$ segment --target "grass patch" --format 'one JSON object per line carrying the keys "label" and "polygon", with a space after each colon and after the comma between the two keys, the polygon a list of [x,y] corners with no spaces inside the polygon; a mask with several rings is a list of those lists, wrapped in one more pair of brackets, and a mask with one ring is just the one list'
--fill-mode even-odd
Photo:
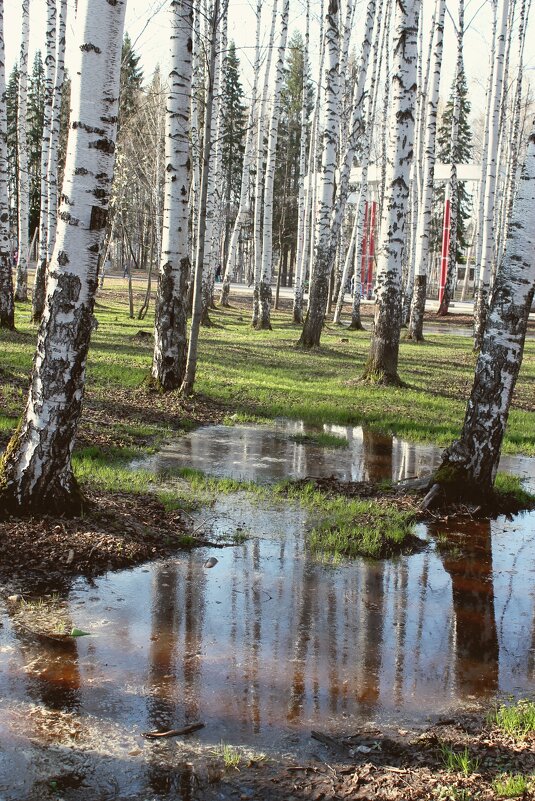
{"label": "grass patch", "polygon": [[490,724],[494,725],[502,732],[520,739],[524,738],[529,735],[535,733],[535,703],[527,700],[520,700],[516,704],[510,705],[501,705],[489,715],[488,720]]}
{"label": "grass patch", "polygon": [[401,511],[387,501],[351,499],[344,497],[329,497],[324,493],[316,490],[313,484],[309,483],[299,488],[292,488],[292,484],[280,485],[276,491],[280,492],[284,491],[312,513],[313,527],[309,535],[309,545],[312,551],[322,557],[333,555],[350,557],[361,556],[380,558],[391,556],[399,552],[413,550],[420,541],[415,537],[413,529],[413,516],[411,512]]}
{"label": "grass patch", "polygon": [[445,768],[450,772],[457,773],[461,773],[465,776],[468,776],[477,770],[479,764],[478,760],[471,757],[467,748],[460,752],[455,751],[449,746],[444,743],[441,747],[441,754]]}
{"label": "grass patch", "polygon": [[[471,338],[429,333],[425,345],[400,344],[399,372],[408,388],[381,387],[359,382],[369,350],[369,332],[344,331],[343,343],[338,328],[325,327],[320,348],[306,353],[295,347],[299,334],[288,312],[272,312],[273,331],[252,330],[248,310],[233,308],[212,311],[217,328],[202,328],[196,389],[209,404],[227,406],[227,422],[257,422],[285,416],[318,426],[325,424],[358,425],[411,440],[433,442],[440,446],[449,444],[459,434],[474,373],[474,358]],[[109,421],[121,418],[127,426],[134,417],[144,424],[143,407],[136,404],[136,392],[146,397],[144,382],[150,371],[152,344],[134,338],[141,324],[128,316],[128,301],[123,287],[110,282],[99,295],[95,312],[100,325],[93,335],[88,358],[86,400],[109,413]],[[11,433],[22,410],[35,346],[36,328],[31,324],[28,307],[17,303],[17,333],[1,329],[2,370],[0,384],[0,432]],[[535,378],[535,342],[527,340],[504,443],[503,452],[535,455],[535,423],[533,389]],[[136,311],[142,301],[142,283],[136,286]],[[143,326],[152,331],[152,309]]]}
{"label": "grass patch", "polygon": [[155,473],[145,469],[133,469],[129,466],[133,460],[145,456],[147,452],[137,448],[102,448],[95,446],[82,449],[73,455],[73,467],[76,478],[82,486],[86,485],[108,492],[121,492],[144,493],[148,492],[155,480]]}
{"label": "grass patch", "polygon": [[532,781],[521,774],[501,774],[493,783],[493,788],[496,794],[502,798],[514,798],[525,795],[530,789]]}
{"label": "grass patch", "polygon": [[299,434],[291,435],[289,439],[299,444],[311,444],[327,448],[343,448],[348,447],[349,443],[348,438],[337,436],[332,434],[321,432],[316,433],[318,434]]}
{"label": "grass patch", "polygon": [[222,741],[218,747],[213,751],[214,755],[222,759],[225,767],[227,770],[231,769],[238,770],[242,761],[242,756],[240,750]]}
{"label": "grass patch", "polygon": [[521,507],[528,508],[535,504],[535,495],[529,492],[524,488],[523,483],[524,479],[520,477],[504,473],[499,472],[496,476],[494,487],[495,493],[502,497],[514,499]]}

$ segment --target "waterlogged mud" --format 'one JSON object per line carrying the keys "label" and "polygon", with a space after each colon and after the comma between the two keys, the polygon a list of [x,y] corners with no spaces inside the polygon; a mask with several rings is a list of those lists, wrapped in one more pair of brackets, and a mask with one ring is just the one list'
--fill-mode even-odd
{"label": "waterlogged mud", "polygon": [[[211,785],[225,772],[219,744],[239,746],[246,760],[289,755],[305,763],[322,748],[310,737],[311,729],[346,735],[364,726],[383,730],[423,725],[439,716],[479,705],[488,707],[496,697],[530,695],[535,681],[535,513],[519,514],[512,520],[433,524],[417,533],[429,537],[429,547],[423,552],[390,561],[352,560],[333,566],[308,551],[306,511],[285,502],[265,508],[265,502],[242,494],[222,496],[212,508],[197,513],[195,521],[213,539],[236,536],[237,545],[226,549],[201,549],[92,580],[79,580],[69,589],[49,598],[52,628],[61,625],[61,633],[78,629],[90,635],[60,640],[42,636],[35,623],[46,611],[25,615],[17,599],[0,603],[0,798],[6,801],[42,799],[178,799],[240,797],[239,786]],[[321,450],[322,468],[353,478],[399,478],[432,468],[439,452],[378,437],[372,450],[357,456],[357,434],[349,448],[331,452],[286,441],[279,444],[293,460],[285,463],[284,475],[312,472]],[[207,467],[211,454],[215,455],[214,472],[251,477],[278,478],[281,463],[266,461],[281,430],[256,436],[238,428],[216,429],[215,448],[196,431],[191,437],[189,466]],[[142,733],[175,729],[197,722],[205,723],[204,729],[184,737],[150,741]],[[238,453],[225,451],[223,437],[239,436],[244,472],[233,472]],[[532,460],[508,460],[508,466],[534,476]],[[267,790],[257,798],[273,798]]]}

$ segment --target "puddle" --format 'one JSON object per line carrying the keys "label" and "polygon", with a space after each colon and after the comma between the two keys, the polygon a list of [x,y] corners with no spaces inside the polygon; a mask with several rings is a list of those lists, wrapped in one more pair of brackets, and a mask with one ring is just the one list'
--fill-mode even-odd
{"label": "puddle", "polygon": [[[335,567],[318,562],[307,550],[306,512],[287,504],[265,508],[242,494],[221,497],[213,510],[199,513],[198,520],[215,515],[211,533],[222,536],[241,531],[250,536],[243,544],[220,550],[204,549],[90,581],[79,580],[62,600],[63,623],[92,633],[71,642],[46,642],[21,628],[9,607],[0,609],[0,799],[7,801],[39,799],[191,799],[191,754],[183,740],[145,741],[142,731],[175,728],[200,720],[206,727],[188,740],[210,749],[222,741],[273,754],[290,753],[306,758],[318,750],[309,730],[349,731],[365,722],[408,726],[474,703],[490,704],[496,696],[532,694],[535,676],[535,513],[473,525],[431,528],[440,543],[420,553],[386,562],[355,560]],[[320,468],[350,478],[404,477],[432,467],[439,455],[435,449],[379,438],[359,455],[357,445],[367,438],[352,428],[349,448],[330,452],[277,440],[287,423],[259,432],[244,427],[201,429],[180,442],[192,465],[222,473],[269,480],[287,475],[319,474]],[[533,477],[533,459],[513,459],[506,465]],[[213,555],[219,562],[210,570],[203,565]]]}
{"label": "puddle", "polygon": [[[355,426],[324,425],[320,429],[298,421],[280,419],[273,424],[260,426],[244,425],[226,426],[222,425],[202,427],[167,444],[157,454],[132,464],[158,472],[168,469],[186,467],[195,468],[212,475],[259,482],[276,482],[288,478],[321,477],[333,475],[342,480],[365,481],[398,480],[429,474],[440,463],[441,449],[431,445],[410,443],[399,438],[381,434]],[[535,460],[524,457],[505,457],[500,462],[500,469],[535,480]],[[348,441],[347,447],[327,448],[308,442],[294,442],[291,437],[306,435],[314,436],[319,433],[331,434]]]}

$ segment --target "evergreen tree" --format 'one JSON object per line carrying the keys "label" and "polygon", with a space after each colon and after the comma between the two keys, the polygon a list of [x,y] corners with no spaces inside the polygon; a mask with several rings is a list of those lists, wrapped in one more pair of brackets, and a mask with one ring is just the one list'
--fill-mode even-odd
{"label": "evergreen tree", "polygon": [[[301,33],[297,30],[291,37],[287,51],[287,62],[281,100],[281,117],[279,125],[278,152],[275,182],[274,230],[279,232],[273,238],[283,247],[295,254],[297,238],[299,160],[301,139],[301,114],[303,94],[304,43]],[[311,114],[313,106],[313,92],[312,83],[308,76],[307,83],[308,87],[306,101],[307,118]]]}
{"label": "evergreen tree", "polygon": [[29,191],[30,196],[29,217],[29,224],[30,240],[34,233],[35,229],[39,225],[40,211],[41,181],[41,150],[43,134],[44,112],[44,81],[45,71],[42,59],[41,51],[37,51],[34,58],[33,66],[28,85],[27,143],[28,147]]}
{"label": "evergreen tree", "polygon": [[[454,96],[456,89],[456,80],[454,79],[448,102],[443,112],[437,136],[438,160],[447,164],[455,163],[459,164],[469,162],[472,156],[472,132],[469,120],[471,104],[468,98],[468,90],[465,73],[463,68],[461,84],[459,131],[458,144],[455,153],[451,153],[451,131]],[[462,263],[464,259],[464,254],[468,246],[467,233],[467,224],[471,217],[472,199],[465,182],[459,181],[458,188],[457,250],[456,258],[458,263]],[[436,235],[440,238],[442,227],[442,212],[438,212],[435,222]],[[444,188],[442,187],[435,192],[442,209],[444,201]]]}
{"label": "evergreen tree", "polygon": [[123,38],[120,80],[119,115],[119,128],[137,109],[143,81],[143,71],[139,66],[140,56],[135,53],[131,40],[127,32]]}
{"label": "evergreen tree", "polygon": [[239,72],[240,61],[236,53],[235,43],[231,40],[226,59],[222,90],[223,124],[223,134],[222,155],[223,171],[226,181],[227,205],[234,207],[238,206],[241,184],[241,178],[245,140],[246,114],[246,107],[243,101],[244,94]]}

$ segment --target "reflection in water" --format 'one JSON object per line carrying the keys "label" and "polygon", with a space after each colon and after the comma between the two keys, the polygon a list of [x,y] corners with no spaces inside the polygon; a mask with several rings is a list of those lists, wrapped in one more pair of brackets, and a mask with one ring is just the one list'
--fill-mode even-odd
{"label": "reflection in water", "polygon": [[[118,783],[116,797],[191,797],[195,779],[174,741],[146,744],[139,734],[149,728],[175,728],[200,719],[207,726],[198,735],[206,743],[228,742],[281,751],[306,749],[311,728],[350,729],[365,720],[406,722],[441,712],[474,698],[486,700],[497,693],[525,694],[532,689],[535,594],[531,571],[535,562],[535,514],[463,527],[435,526],[430,532],[441,547],[383,563],[358,559],[336,567],[316,561],[307,548],[307,513],[288,504],[265,508],[241,495],[220,497],[214,508],[213,536],[245,529],[254,535],[246,543],[216,552],[219,562],[211,571],[202,566],[210,551],[179,553],[176,558],[104,577],[90,585],[80,580],[68,598],[70,617],[92,633],[59,653],[31,635],[18,632],[5,612],[0,630],[0,796],[9,800],[31,798],[31,783],[78,766],[77,760],[85,760],[84,774],[106,787]],[[351,465],[337,465],[355,478],[413,475],[438,455],[429,449],[426,456],[402,443],[353,431]],[[332,470],[331,453],[325,450],[322,464],[309,449],[285,442],[289,463],[295,471]],[[64,732],[49,712],[72,711],[84,722],[77,735],[75,749],[63,749]],[[241,459],[266,461],[273,452],[264,443],[261,455],[247,438],[240,439]],[[62,745],[45,769],[32,750],[53,740]],[[36,704],[49,729],[38,728],[27,714]],[[191,445],[203,460],[210,451],[198,442]],[[343,463],[342,450],[332,457]]]}
{"label": "reflection in water", "polygon": [[489,520],[445,526],[441,525],[439,531],[434,532],[431,526],[430,534],[439,533],[441,537],[441,551],[443,564],[451,579],[454,622],[454,646],[457,688],[461,696],[493,697],[498,688],[499,651],[495,617],[492,556],[491,526]]}

